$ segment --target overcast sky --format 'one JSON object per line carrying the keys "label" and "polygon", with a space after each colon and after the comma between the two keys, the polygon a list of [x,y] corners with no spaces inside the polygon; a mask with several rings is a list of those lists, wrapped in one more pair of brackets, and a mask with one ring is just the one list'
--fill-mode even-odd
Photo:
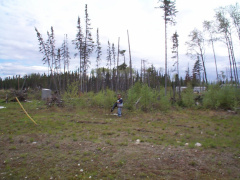
{"label": "overcast sky", "polygon": [[[127,30],[129,31],[133,64],[134,69],[140,68],[141,59],[147,59],[149,67],[152,63],[157,69],[161,68],[164,72],[164,28],[163,13],[162,9],[154,8],[160,6],[157,0],[0,0],[0,77],[4,78],[8,76],[47,72],[47,66],[42,64],[42,55],[39,51],[38,40],[34,28],[36,27],[46,41],[47,35],[47,31],[51,30],[52,25],[55,31],[56,47],[60,47],[63,41],[64,34],[68,34],[70,52],[71,57],[70,64],[70,70],[75,70],[79,67],[77,58],[75,59],[72,55],[76,52],[71,42],[75,38],[77,21],[78,16],[84,20],[85,4],[88,4],[88,11],[91,22],[92,32],[94,40],[96,39],[96,31],[99,27],[100,40],[103,52],[101,66],[106,66],[106,49],[108,40],[117,47],[118,37],[120,37],[120,49],[128,51]],[[202,22],[205,20],[214,20],[215,8],[232,4],[236,4],[237,0],[176,0],[176,7],[178,11],[176,19],[178,25],[174,26],[168,26],[168,68],[172,69],[173,60],[171,58],[171,36],[176,30],[179,34],[180,74],[183,77],[188,66],[191,70],[195,61],[186,56],[187,48],[185,44],[188,39],[189,34],[195,27],[202,31]],[[219,69],[225,71],[229,66],[228,53],[224,43],[217,43],[216,48],[217,58]],[[210,45],[206,49],[206,61],[207,73],[210,80],[216,80],[214,61]],[[240,48],[238,38],[233,36],[236,60],[240,63]],[[92,60],[91,68],[95,68],[96,55],[92,53],[91,62]],[[129,60],[127,51],[126,56],[127,65]],[[124,59],[120,59],[121,63]]]}

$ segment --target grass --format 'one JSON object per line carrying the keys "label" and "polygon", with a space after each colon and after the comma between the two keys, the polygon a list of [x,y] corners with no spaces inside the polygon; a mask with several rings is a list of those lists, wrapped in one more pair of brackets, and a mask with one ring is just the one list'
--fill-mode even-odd
{"label": "grass", "polygon": [[[120,118],[110,115],[108,110],[96,108],[82,108],[77,106],[73,108],[61,108],[55,107],[47,108],[42,101],[33,100],[32,103],[23,103],[24,107],[32,118],[37,122],[37,126],[26,116],[17,103],[0,103],[5,108],[0,110],[0,160],[0,179],[42,179],[89,179],[90,175],[92,179],[157,179],[161,178],[166,179],[196,179],[213,179],[217,177],[221,179],[240,179],[240,153],[239,149],[240,135],[239,131],[240,123],[240,115],[219,111],[183,109],[171,110],[163,112],[129,112],[124,109],[124,116]],[[201,147],[194,146],[197,142],[202,143]],[[140,142],[136,143],[139,138]]]}

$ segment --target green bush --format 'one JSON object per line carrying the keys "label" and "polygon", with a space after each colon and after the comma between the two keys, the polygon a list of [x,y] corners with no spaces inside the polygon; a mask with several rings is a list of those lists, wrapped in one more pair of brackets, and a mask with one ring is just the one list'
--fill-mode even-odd
{"label": "green bush", "polygon": [[67,106],[75,106],[77,105],[79,100],[78,88],[78,84],[79,83],[75,82],[71,84],[70,84],[67,89],[64,93],[63,95],[64,105]]}
{"label": "green bush", "polygon": [[[166,97],[165,95],[165,90],[163,87],[160,92],[159,108],[160,110],[165,111],[169,110],[171,107],[170,96],[168,93]],[[157,100],[157,97],[156,98]]]}
{"label": "green bush", "polygon": [[208,87],[210,88],[204,94],[203,102],[203,106],[204,108],[219,109],[233,109],[240,106],[240,97],[239,88],[237,88],[233,86],[225,86],[221,87],[218,85],[213,85]]}
{"label": "green bush", "polygon": [[192,107],[195,105],[195,101],[194,100],[195,96],[193,92],[193,89],[189,83],[187,87],[184,91],[183,91],[181,95],[182,97],[182,105],[185,107],[191,108]]}
{"label": "green bush", "polygon": [[127,93],[127,99],[125,105],[124,103],[125,108],[129,109],[130,110],[134,110],[136,108],[135,105],[135,104],[137,101],[141,96],[141,87],[142,87],[140,83],[138,82],[134,84],[134,86],[129,89]]}
{"label": "green bush", "polygon": [[149,88],[147,84],[144,84],[141,89],[141,98],[140,102],[142,106],[142,110],[146,111],[152,109],[152,104],[154,99],[154,95],[153,91],[150,87]]}
{"label": "green bush", "polygon": [[91,101],[91,105],[95,107],[96,106],[98,107],[111,108],[113,104],[116,100],[117,97],[116,96],[115,92],[112,91],[108,89],[106,91],[102,91],[98,93],[93,97]]}
{"label": "green bush", "polygon": [[208,89],[207,91],[203,93],[203,107],[206,108],[214,108],[212,109],[216,108],[217,101],[218,97],[217,96],[217,92],[218,92],[220,88],[219,85],[209,85]]}
{"label": "green bush", "polygon": [[169,95],[167,96],[165,96],[165,91],[163,87],[162,90],[160,92],[156,90],[149,87],[145,84],[143,85],[138,82],[139,83],[135,83],[133,87],[128,90],[127,95],[127,101],[125,105],[126,108],[130,110],[135,110],[136,108],[135,103],[140,99],[138,106],[140,106],[142,110],[146,111],[151,110],[161,110],[165,111],[169,109],[170,109],[171,105],[169,99],[170,99]]}

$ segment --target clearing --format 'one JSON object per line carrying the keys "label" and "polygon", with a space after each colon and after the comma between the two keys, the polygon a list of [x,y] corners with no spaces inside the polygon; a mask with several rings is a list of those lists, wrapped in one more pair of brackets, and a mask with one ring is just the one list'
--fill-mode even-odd
{"label": "clearing", "polygon": [[[47,108],[41,100],[22,103],[29,114],[38,124],[37,126],[26,116],[17,103],[0,103],[5,108],[0,110],[0,179],[118,179],[236,179],[240,179],[240,115],[221,111],[181,109],[173,109],[166,112],[129,112],[125,110],[122,118],[110,114],[107,110],[95,108],[67,107],[61,108],[55,107]],[[201,144],[200,148],[195,146],[196,142]]]}

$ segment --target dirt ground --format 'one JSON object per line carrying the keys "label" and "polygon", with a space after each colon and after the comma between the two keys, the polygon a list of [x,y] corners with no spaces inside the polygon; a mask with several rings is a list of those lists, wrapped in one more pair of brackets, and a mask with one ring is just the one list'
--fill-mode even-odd
{"label": "dirt ground", "polygon": [[[1,132],[0,141],[0,179],[210,179],[240,179],[240,164],[239,135],[239,115],[232,115],[225,112],[201,111],[192,110],[182,111],[174,111],[166,113],[126,113],[125,117],[119,118],[115,116],[106,115],[105,111],[99,110],[80,110],[70,112],[59,108],[47,109],[41,109],[37,111],[31,111],[34,118],[39,125],[35,126],[22,112],[14,112],[15,106],[9,107],[5,109],[5,114],[0,117]],[[203,146],[199,147],[195,146],[195,142],[201,142]]]}

